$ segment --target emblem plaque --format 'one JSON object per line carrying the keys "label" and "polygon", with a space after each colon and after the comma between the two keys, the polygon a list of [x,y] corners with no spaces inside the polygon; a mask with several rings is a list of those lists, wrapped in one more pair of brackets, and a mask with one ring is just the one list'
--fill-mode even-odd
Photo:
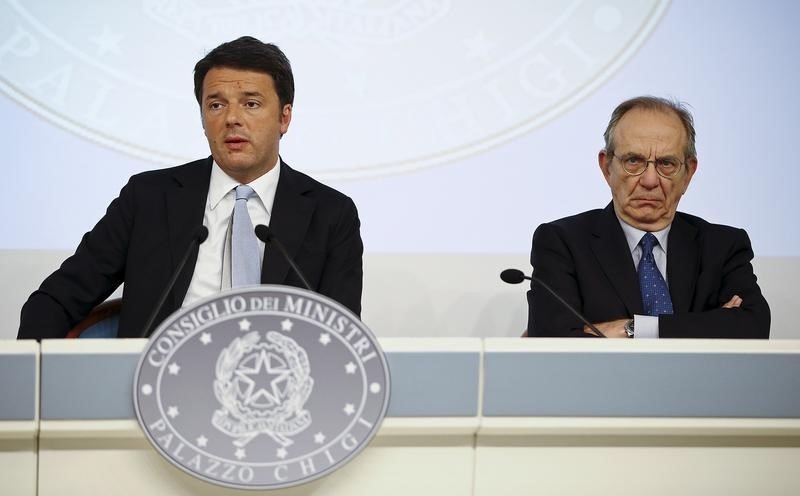
{"label": "emblem plaque", "polygon": [[285,286],[265,285],[230,290],[199,301],[171,315],[156,329],[142,355],[134,378],[134,405],[141,428],[155,449],[174,465],[196,477],[223,486],[244,489],[271,489],[288,487],[308,482],[338,469],[363,450],[379,429],[388,405],[390,382],[385,357],[371,331],[349,310],[329,298],[304,290]]}

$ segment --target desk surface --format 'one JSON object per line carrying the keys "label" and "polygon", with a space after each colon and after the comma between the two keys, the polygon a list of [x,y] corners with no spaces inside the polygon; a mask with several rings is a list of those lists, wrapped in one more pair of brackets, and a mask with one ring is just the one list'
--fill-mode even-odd
{"label": "desk surface", "polygon": [[[387,354],[393,385],[388,417],[560,417],[691,417],[800,418],[800,341],[747,341],[709,340],[657,341],[488,338],[385,338],[380,341]],[[135,419],[132,404],[132,377],[146,340],[44,340],[41,345],[31,342],[0,341],[0,395],[14,400],[0,402],[0,420],[34,420],[37,409],[37,372],[41,373],[41,416],[42,420]]]}

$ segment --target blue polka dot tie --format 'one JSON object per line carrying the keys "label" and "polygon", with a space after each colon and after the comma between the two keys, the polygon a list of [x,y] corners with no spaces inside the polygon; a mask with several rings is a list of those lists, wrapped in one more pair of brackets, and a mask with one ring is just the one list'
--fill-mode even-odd
{"label": "blue polka dot tie", "polygon": [[646,233],[642,238],[640,242],[642,250],[642,255],[638,267],[638,274],[645,314],[652,316],[657,316],[661,314],[673,314],[673,309],[670,294],[666,283],[656,264],[653,254],[653,248],[658,242],[655,236],[651,233]]}

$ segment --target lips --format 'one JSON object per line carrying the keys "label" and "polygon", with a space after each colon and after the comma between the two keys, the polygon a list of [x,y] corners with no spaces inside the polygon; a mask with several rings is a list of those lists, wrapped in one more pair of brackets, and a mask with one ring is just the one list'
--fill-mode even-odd
{"label": "lips", "polygon": [[226,137],[224,141],[226,146],[229,150],[239,150],[243,148],[249,141],[245,138],[240,136],[230,136]]}
{"label": "lips", "polygon": [[633,198],[632,201],[635,202],[642,204],[659,204],[663,201],[661,199],[649,198]]}

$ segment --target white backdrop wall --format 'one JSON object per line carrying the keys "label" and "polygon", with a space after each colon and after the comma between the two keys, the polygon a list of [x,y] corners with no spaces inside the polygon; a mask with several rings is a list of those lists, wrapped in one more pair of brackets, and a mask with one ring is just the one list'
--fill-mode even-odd
{"label": "white backdrop wall", "polygon": [[526,323],[523,287],[503,287],[495,275],[508,264],[526,268],[532,230],[542,222],[606,204],[611,197],[595,162],[608,116],[618,102],[641,93],[673,97],[689,103],[696,118],[700,166],[680,209],[719,222],[746,228],[752,238],[762,286],[773,307],[773,337],[794,337],[789,311],[797,303],[788,274],[797,275],[800,262],[800,229],[794,215],[799,209],[791,145],[798,134],[800,67],[798,63],[800,4],[788,1],[493,1],[401,0],[385,2],[229,2],[223,8],[202,0],[139,2],[0,2],[0,146],[4,152],[0,200],[0,275],[3,279],[0,337],[14,336],[23,299],[94,224],[131,174],[208,155],[192,90],[191,71],[196,60],[220,42],[248,33],[280,45],[293,63],[297,86],[293,120],[281,150],[284,160],[352,196],[359,208],[366,251],[365,319],[383,335],[516,335]]}

